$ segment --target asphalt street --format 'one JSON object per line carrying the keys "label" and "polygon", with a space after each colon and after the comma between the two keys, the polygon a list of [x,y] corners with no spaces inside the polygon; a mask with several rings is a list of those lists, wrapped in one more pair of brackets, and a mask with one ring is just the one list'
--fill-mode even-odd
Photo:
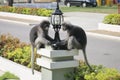
{"label": "asphalt street", "polygon": [[108,15],[107,14],[95,13],[81,12],[68,12],[63,14],[65,19],[65,21],[69,21],[73,24],[78,25],[84,29],[85,30],[93,30],[98,28],[98,23],[102,22],[104,18],[104,16]]}

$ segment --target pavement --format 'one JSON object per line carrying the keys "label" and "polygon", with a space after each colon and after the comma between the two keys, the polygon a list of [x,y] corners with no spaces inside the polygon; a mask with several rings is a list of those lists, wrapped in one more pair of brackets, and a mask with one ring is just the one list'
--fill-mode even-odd
{"label": "pavement", "polygon": [[[23,17],[19,17],[19,15],[15,14],[13,14],[13,16],[12,14],[8,15],[7,13],[1,12],[0,13],[0,20],[8,21],[11,22],[15,22],[23,24],[30,25],[39,24],[39,22],[43,19],[47,19],[49,18],[45,17],[40,18],[42,17],[36,17],[38,16],[31,17],[29,14],[27,17],[27,15]],[[31,73],[30,70],[26,69],[25,67],[19,68],[18,66],[21,66],[17,64],[16,68],[18,68],[18,71],[15,71],[15,69],[11,67],[8,68],[11,68],[10,72],[11,70],[13,74],[16,74],[21,77],[21,80],[38,80],[39,77],[40,79],[40,74],[42,73],[36,72],[36,75],[32,76],[34,75],[30,74]],[[86,35],[98,36],[111,38],[118,39],[120,40],[120,39],[119,36],[120,38],[120,33],[118,33],[107,31],[105,31],[101,30],[103,31],[99,30],[89,30],[85,32],[88,34]],[[1,65],[5,65],[8,64],[3,62],[7,60],[4,60],[4,61],[0,63],[0,69],[3,68],[5,69],[1,70],[0,71],[0,76],[7,70],[7,66],[6,68],[1,66]],[[27,76],[23,74],[27,74],[31,75],[27,77],[29,78],[26,79]],[[10,15],[11,15],[12,15],[11,17]],[[20,16],[22,16],[21,14]],[[1,57],[0,59],[2,59]],[[10,66],[12,66],[11,64]],[[20,74],[19,72],[20,70]],[[25,72],[22,72],[23,71]]]}
{"label": "pavement", "polygon": [[16,63],[7,59],[0,57],[0,76],[4,73],[8,71],[9,72],[19,77],[20,79],[21,80],[41,80],[41,73],[37,71],[34,72],[34,74],[33,76],[32,72],[31,68],[28,68],[22,65]]}

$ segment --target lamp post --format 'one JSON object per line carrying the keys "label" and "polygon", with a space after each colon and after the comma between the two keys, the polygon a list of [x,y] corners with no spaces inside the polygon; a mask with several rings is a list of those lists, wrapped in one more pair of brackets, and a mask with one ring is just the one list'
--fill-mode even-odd
{"label": "lamp post", "polygon": [[63,15],[61,14],[63,14],[61,10],[59,8],[59,1],[57,0],[57,6],[55,10],[56,11],[52,13],[51,18],[51,23],[53,26],[53,30],[54,28],[55,34],[54,41],[56,42],[60,42],[59,30],[61,29],[61,25],[64,19],[63,20]]}

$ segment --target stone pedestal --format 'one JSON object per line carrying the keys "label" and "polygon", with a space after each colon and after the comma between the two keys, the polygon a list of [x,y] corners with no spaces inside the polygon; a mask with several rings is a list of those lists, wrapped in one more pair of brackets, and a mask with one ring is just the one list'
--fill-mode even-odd
{"label": "stone pedestal", "polygon": [[78,50],[73,50],[69,51],[65,50],[54,50],[40,49],[42,50],[38,50],[37,53],[41,55],[41,56],[42,57],[37,59],[37,64],[41,66],[42,68],[41,67],[41,72],[42,76],[41,74],[42,79],[40,80],[67,80],[65,76],[65,74],[67,74],[74,71],[74,67],[77,67],[79,64],[79,62],[73,59],[75,58],[72,58],[76,55],[78,55]]}

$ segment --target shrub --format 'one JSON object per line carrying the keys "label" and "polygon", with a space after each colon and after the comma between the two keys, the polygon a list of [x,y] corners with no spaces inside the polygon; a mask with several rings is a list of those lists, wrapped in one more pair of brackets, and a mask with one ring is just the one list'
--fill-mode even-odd
{"label": "shrub", "polygon": [[7,6],[0,6],[0,11],[9,12],[10,11],[9,8],[11,7]]}
{"label": "shrub", "polygon": [[33,15],[37,15],[38,8],[31,8],[30,14]]}
{"label": "shrub", "polygon": [[91,72],[88,67],[84,62],[80,62],[80,63],[79,67],[76,68],[74,73],[69,73],[65,75],[67,79],[68,77],[69,80],[73,80],[71,79],[74,78],[74,80],[120,80],[120,72],[115,69],[108,68],[101,66],[103,65],[96,66],[98,65],[91,65],[94,71],[95,72]]}
{"label": "shrub", "polygon": [[17,48],[13,51],[7,52],[7,56],[6,57],[11,60],[13,60],[13,61],[24,65],[28,65],[30,61],[30,47],[26,46],[22,48]]}
{"label": "shrub", "polygon": [[22,14],[22,12],[23,8],[21,7],[19,8],[15,7],[15,12],[13,13],[17,13]]}
{"label": "shrub", "polygon": [[1,35],[0,36],[0,55],[5,57],[8,55],[5,53],[13,51],[17,48],[21,48],[27,45],[29,45],[23,42],[19,42],[21,41],[19,39],[14,37],[9,34],[5,35],[7,34],[3,34]]}
{"label": "shrub", "polygon": [[29,8],[23,8],[21,13],[24,14],[25,14],[29,15],[31,11],[31,9]]}
{"label": "shrub", "polygon": [[5,72],[1,77],[0,75],[0,80],[12,79],[19,80],[19,79],[16,75],[12,74],[9,72]]}
{"label": "shrub", "polygon": [[[15,62],[23,65],[29,67],[31,67],[31,62],[30,64],[31,60],[31,51],[30,46],[26,46],[21,48],[16,48],[14,51],[10,52],[7,53],[7,58]],[[35,65],[35,69],[39,71],[40,69],[40,68],[36,63]],[[39,57],[37,54],[35,57]]]}
{"label": "shrub", "polygon": [[107,24],[111,24],[120,25],[120,14],[110,14],[106,16],[105,15],[103,22],[103,23]]}
{"label": "shrub", "polygon": [[9,7],[9,12],[15,13],[16,9],[16,7]]}
{"label": "shrub", "polygon": [[38,9],[37,14],[39,16],[50,16],[51,15],[51,11],[49,9],[49,11],[45,9]]}
{"label": "shrub", "polygon": [[[0,37],[0,56],[2,56],[11,60],[15,62],[23,65],[29,67],[31,67],[30,59],[31,57],[31,52],[30,45],[22,42],[21,43],[19,39],[14,37],[9,34],[8,35],[2,34]],[[40,70],[40,66],[38,66],[35,62],[35,69],[39,71]],[[34,56],[37,57],[41,57],[38,55]]]}
{"label": "shrub", "polygon": [[7,12],[17,13],[30,15],[34,15],[43,16],[47,16],[47,17],[51,15],[52,10],[43,8],[30,8],[18,7],[14,7],[4,6],[0,6],[0,11]]}
{"label": "shrub", "polygon": [[112,18],[113,18],[115,14],[111,14],[106,16],[105,15],[103,22],[106,24],[111,24],[112,22]]}
{"label": "shrub", "polygon": [[113,23],[111,24],[120,25],[120,14],[115,14],[117,15],[113,15],[115,16],[113,17],[111,22]]}
{"label": "shrub", "polygon": [[86,80],[120,80],[120,74],[116,69],[108,68],[104,68],[102,69],[98,72],[97,73],[93,72],[89,74],[86,74],[85,77]]}

